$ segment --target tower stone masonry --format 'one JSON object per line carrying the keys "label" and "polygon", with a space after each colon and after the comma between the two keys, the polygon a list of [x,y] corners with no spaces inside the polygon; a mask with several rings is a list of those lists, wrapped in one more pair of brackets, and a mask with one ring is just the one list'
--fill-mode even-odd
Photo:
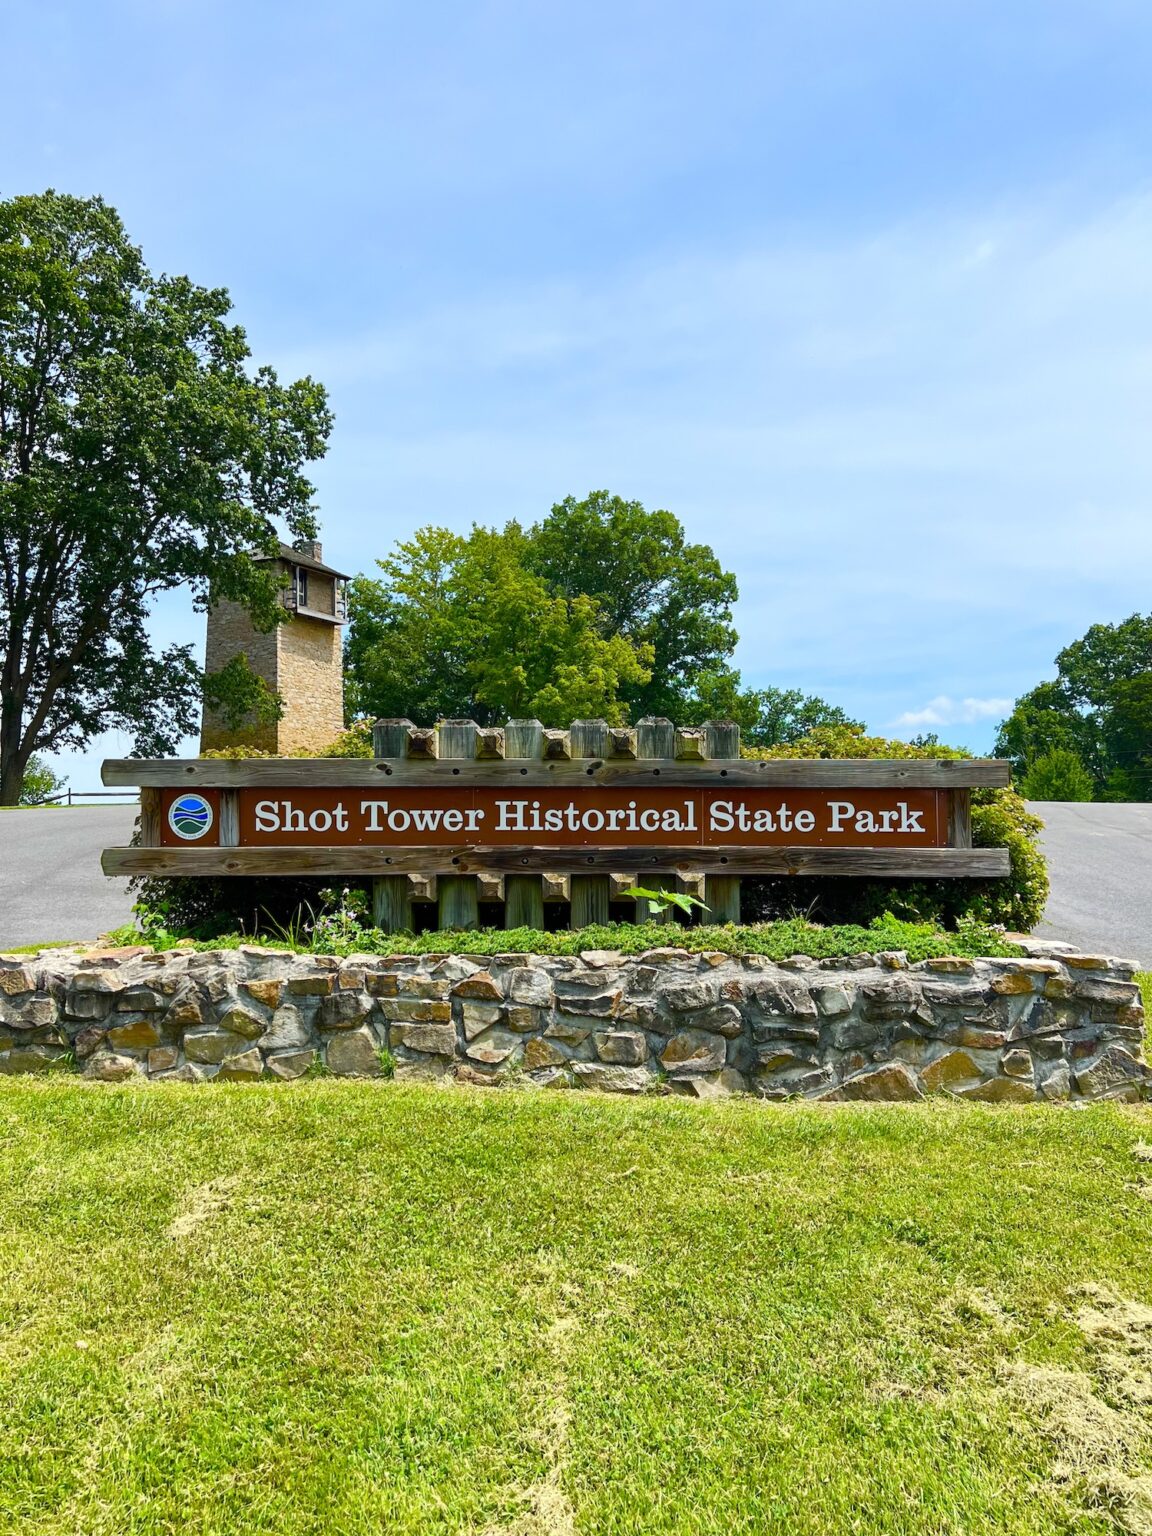
{"label": "tower stone masonry", "polygon": [[282,544],[277,555],[265,558],[287,581],[281,599],[292,615],[268,634],[256,630],[244,606],[227,599],[212,603],[207,617],[206,672],[216,672],[238,655],[246,655],[251,669],[285,701],[281,720],[229,730],[213,711],[205,708],[202,719],[200,751],[243,745],[286,756],[324,748],[344,728],[341,626],[346,622],[345,575],[323,563],[321,544],[312,540],[296,548]]}

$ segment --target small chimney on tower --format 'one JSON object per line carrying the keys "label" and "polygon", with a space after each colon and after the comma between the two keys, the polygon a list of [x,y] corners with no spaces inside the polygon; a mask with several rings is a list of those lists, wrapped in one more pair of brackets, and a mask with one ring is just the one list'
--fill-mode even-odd
{"label": "small chimney on tower", "polygon": [[298,552],[318,562],[322,562],[322,543],[318,540],[298,540],[295,546]]}

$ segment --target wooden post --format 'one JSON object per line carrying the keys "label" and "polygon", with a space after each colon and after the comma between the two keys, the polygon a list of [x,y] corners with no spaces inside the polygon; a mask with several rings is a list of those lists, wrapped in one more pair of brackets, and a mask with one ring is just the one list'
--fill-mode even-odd
{"label": "wooden post", "polygon": [[412,932],[414,925],[410,879],[405,875],[375,876],[372,883],[373,922],[376,928],[385,933]]}
{"label": "wooden post", "polygon": [[504,729],[505,759],[532,761],[539,761],[542,755],[543,741],[543,727],[540,721],[535,719],[519,719],[507,721]]}
{"label": "wooden post", "polygon": [[219,825],[219,846],[236,847],[240,844],[239,801],[237,790],[223,789],[220,796]]}
{"label": "wooden post", "polygon": [[[704,900],[709,910],[703,916],[703,921],[718,924],[739,924],[741,916],[741,882],[739,877],[724,875],[706,875],[704,887]],[[703,728],[706,755],[710,759],[740,759],[740,726],[733,721],[708,721]]]}
{"label": "wooden post", "polygon": [[159,847],[161,825],[160,820],[161,789],[150,786],[143,786],[140,791],[139,836],[139,844],[144,847]]}
{"label": "wooden post", "polygon": [[523,927],[542,930],[544,923],[543,881],[541,876],[508,874],[505,880],[505,927],[509,929]]}
{"label": "wooden post", "polygon": [[673,759],[675,750],[675,729],[671,721],[663,717],[644,717],[636,724],[636,758],[641,759]]}
{"label": "wooden post", "polygon": [[[505,880],[505,928],[524,927],[542,930],[544,925],[544,879],[541,875],[511,874]],[[536,719],[509,720],[504,727],[504,759],[539,762],[543,751],[543,725]]]}
{"label": "wooden post", "polygon": [[400,758],[406,755],[410,729],[413,723],[406,718],[377,719],[373,726],[373,752],[376,759],[391,758]]}
{"label": "wooden post", "polygon": [[[609,921],[610,877],[606,874],[581,874],[573,873],[571,879],[570,927],[577,930],[592,925],[605,925]],[[572,721],[569,732],[570,752],[573,759],[603,760],[609,749],[609,728],[606,720],[596,718]]]}
{"label": "wooden post", "polygon": [[[408,877],[401,875],[374,876],[371,887],[373,920],[375,928],[385,933],[412,932],[414,925],[411,891]],[[373,727],[373,755],[378,759],[406,757],[412,723],[407,717],[375,720]]]}
{"label": "wooden post", "polygon": [[959,788],[948,791],[948,843],[950,847],[971,849],[972,845],[971,808],[971,790],[967,788]]}
{"label": "wooden post", "polygon": [[[438,921],[441,929],[476,929],[479,925],[479,897],[477,879],[473,876],[442,876],[438,883]],[[440,760],[473,760],[476,754],[479,729],[473,720],[441,721],[437,734],[437,755]]]}
{"label": "wooden post", "polygon": [[[636,755],[639,760],[674,759],[676,734],[674,724],[665,717],[644,717],[636,724]],[[636,923],[652,922],[662,924],[673,921],[673,910],[668,908],[661,912],[654,911],[646,898],[636,898]],[[638,885],[653,891],[675,890],[677,882],[674,875],[640,872],[637,881]]]}

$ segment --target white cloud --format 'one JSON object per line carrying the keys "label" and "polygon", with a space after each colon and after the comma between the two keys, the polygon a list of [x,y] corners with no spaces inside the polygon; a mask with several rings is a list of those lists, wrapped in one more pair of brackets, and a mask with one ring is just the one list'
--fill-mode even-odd
{"label": "white cloud", "polygon": [[905,712],[896,719],[895,725],[910,727],[973,724],[994,719],[999,720],[1012,710],[1013,700],[1005,698],[973,698],[955,699],[947,695],[938,695],[921,709]]}

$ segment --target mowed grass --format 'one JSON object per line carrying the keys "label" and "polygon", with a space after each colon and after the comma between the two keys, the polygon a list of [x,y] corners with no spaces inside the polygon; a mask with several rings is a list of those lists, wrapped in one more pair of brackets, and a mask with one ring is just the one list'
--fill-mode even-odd
{"label": "mowed grass", "polygon": [[[1141,1108],[713,1104],[319,1080],[294,1086],[109,1088],[70,1082],[0,1084],[4,1177],[0,1201],[0,1528],[33,1536],[133,1536],[137,1533],[471,1533],[560,1536],[570,1533],[1075,1533],[1138,1530],[1130,1497],[1148,1460],[1149,1409],[1117,1400],[1105,1358],[1081,1325],[1079,1290],[1152,1303],[1152,1169],[1140,1160],[1152,1117]],[[1114,1449],[1076,1451],[1075,1424],[1052,1397],[1062,1384],[1125,1416]]]}

